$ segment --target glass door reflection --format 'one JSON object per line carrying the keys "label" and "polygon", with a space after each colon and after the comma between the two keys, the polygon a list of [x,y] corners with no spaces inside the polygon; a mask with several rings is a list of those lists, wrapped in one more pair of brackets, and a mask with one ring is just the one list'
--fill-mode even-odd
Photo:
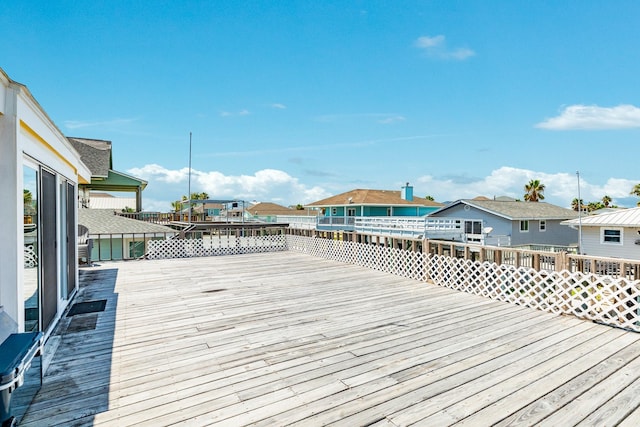
{"label": "glass door reflection", "polygon": [[39,259],[38,226],[39,222],[38,213],[38,171],[27,166],[23,166],[23,181],[24,185],[23,194],[23,199],[24,255],[24,281],[23,285],[25,304],[25,332],[34,331],[39,331],[39,325],[40,313],[39,306]]}

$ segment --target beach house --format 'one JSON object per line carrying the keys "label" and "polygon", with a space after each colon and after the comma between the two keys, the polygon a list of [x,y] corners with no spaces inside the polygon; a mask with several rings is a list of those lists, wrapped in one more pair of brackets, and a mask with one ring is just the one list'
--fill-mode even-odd
{"label": "beach house", "polygon": [[432,213],[429,217],[436,218],[462,218],[466,220],[465,227],[477,228],[473,234],[481,233],[484,237],[484,244],[500,246],[527,246],[562,247],[577,246],[578,238],[577,231],[562,224],[562,221],[576,218],[579,214],[575,211],[544,202],[527,202],[511,200],[501,200],[461,199],[451,203]]}
{"label": "beach house", "polygon": [[77,290],[78,277],[76,252],[78,191],[79,186],[91,182],[91,171],[81,160],[78,153],[36,100],[27,87],[13,80],[0,68],[0,188],[0,200],[4,201],[4,213],[0,228],[0,305],[16,326],[14,332],[41,331],[47,336]]}
{"label": "beach house", "polygon": [[323,212],[318,218],[317,225],[318,230],[332,230],[353,231],[355,226],[355,219],[366,217],[372,218],[379,217],[422,217],[428,215],[444,205],[429,199],[414,196],[412,186],[408,183],[398,191],[390,190],[356,189],[305,205],[306,208],[319,209]]}

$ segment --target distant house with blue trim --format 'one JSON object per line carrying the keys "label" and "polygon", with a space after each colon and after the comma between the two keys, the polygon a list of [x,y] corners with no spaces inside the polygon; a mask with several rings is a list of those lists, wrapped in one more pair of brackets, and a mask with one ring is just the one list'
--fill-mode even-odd
{"label": "distant house with blue trim", "polygon": [[484,236],[485,245],[512,246],[576,246],[578,242],[578,234],[576,230],[569,227],[561,222],[579,217],[578,212],[551,204],[543,202],[532,202],[509,200],[490,200],[478,198],[470,200],[458,200],[447,205],[432,213],[430,217],[466,219],[465,227],[473,227],[477,225]]}
{"label": "distant house with blue trim", "polygon": [[422,217],[438,210],[445,205],[428,199],[413,196],[413,187],[408,183],[398,191],[390,190],[356,189],[306,205],[304,208],[319,209],[323,212],[318,221],[318,229],[352,230],[355,217]]}

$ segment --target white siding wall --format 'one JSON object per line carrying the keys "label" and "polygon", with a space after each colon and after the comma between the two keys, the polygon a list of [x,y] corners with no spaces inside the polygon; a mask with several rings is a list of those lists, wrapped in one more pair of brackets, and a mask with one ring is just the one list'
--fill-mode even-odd
{"label": "white siding wall", "polygon": [[[0,200],[5,201],[5,210],[0,227],[0,305],[4,306],[4,310],[22,329],[24,325],[24,258],[23,201],[23,161],[30,158],[37,164],[43,165],[59,176],[63,176],[69,181],[77,184],[80,176],[90,180],[90,171],[79,161],[79,156],[24,86],[9,82],[0,69],[0,183]],[[58,316],[65,307],[58,306]],[[59,180],[55,188],[59,188]],[[62,245],[58,245],[59,252]]]}
{"label": "white siding wall", "polygon": [[[639,239],[638,228],[623,228],[622,245],[612,244],[605,244],[601,243],[601,226],[593,227],[583,226],[582,229],[583,254],[593,256],[622,258],[629,259],[640,259],[640,245],[636,245],[635,241]],[[612,229],[617,227],[608,227]]]}

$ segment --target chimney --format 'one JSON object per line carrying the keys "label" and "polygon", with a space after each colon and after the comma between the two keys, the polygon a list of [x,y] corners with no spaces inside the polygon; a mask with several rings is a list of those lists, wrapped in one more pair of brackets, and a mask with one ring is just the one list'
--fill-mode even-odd
{"label": "chimney", "polygon": [[401,194],[401,198],[404,200],[409,201],[413,201],[413,187],[411,187],[408,181],[404,187],[402,187]]}

